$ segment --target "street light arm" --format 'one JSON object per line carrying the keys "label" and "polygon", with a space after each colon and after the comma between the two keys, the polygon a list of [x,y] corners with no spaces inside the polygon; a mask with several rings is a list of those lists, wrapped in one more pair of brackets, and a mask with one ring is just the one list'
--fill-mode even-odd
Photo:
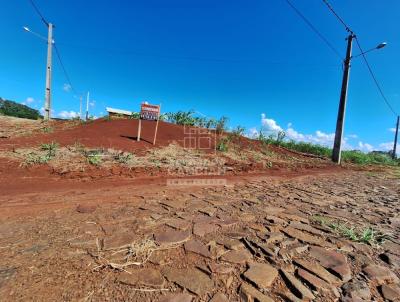
{"label": "street light arm", "polygon": [[[25,31],[30,33],[47,42],[48,40],[48,39],[41,35],[35,32],[28,28],[29,27],[24,26],[23,28]],[[53,45],[55,43],[54,38],[52,41]]]}
{"label": "street light arm", "polygon": [[380,49],[385,47],[388,44],[385,42],[383,42],[381,43],[375,47],[368,50],[362,53],[355,56],[352,56],[351,59],[356,58],[372,51]]}

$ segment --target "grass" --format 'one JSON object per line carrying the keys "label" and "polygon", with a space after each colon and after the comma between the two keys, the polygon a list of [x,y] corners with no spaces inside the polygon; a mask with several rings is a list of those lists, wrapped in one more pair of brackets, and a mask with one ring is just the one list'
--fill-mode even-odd
{"label": "grass", "polygon": [[50,160],[56,156],[56,152],[59,146],[57,142],[50,142],[52,143],[42,144],[40,146],[40,150],[42,151],[46,151],[45,154],[33,152],[28,153],[25,160],[25,165],[29,165],[42,164],[48,163]]}
{"label": "grass", "polygon": [[118,163],[125,164],[129,162],[133,157],[133,155],[131,153],[121,152],[114,156],[114,158]]}
{"label": "grass", "polygon": [[348,239],[352,241],[366,244],[370,245],[374,245],[383,243],[386,238],[386,235],[379,232],[370,227],[359,228],[353,227],[355,226],[350,226],[346,223],[332,221],[331,219],[318,215],[316,215],[311,218],[315,222],[328,227],[335,233]]}
{"label": "grass", "polygon": [[[282,131],[276,135],[265,136],[262,132],[259,135],[258,140],[265,146],[269,145],[273,145],[282,147],[299,152],[311,154],[324,157],[330,158],[332,154],[332,149],[321,145],[304,142],[297,142],[292,140],[288,141],[284,139],[286,134]],[[356,150],[349,150],[345,151],[342,151],[342,162],[352,163],[360,165],[370,165],[375,164],[382,165],[399,166],[400,162],[399,160],[393,160],[389,154],[380,153],[374,152],[366,153]]]}
{"label": "grass", "polygon": [[86,158],[89,164],[96,166],[99,166],[102,162],[103,161],[102,159],[103,151],[101,150],[83,150],[83,154]]}
{"label": "grass", "polygon": [[43,129],[42,127],[42,132],[47,133],[52,133],[54,131],[53,127],[44,127]]}

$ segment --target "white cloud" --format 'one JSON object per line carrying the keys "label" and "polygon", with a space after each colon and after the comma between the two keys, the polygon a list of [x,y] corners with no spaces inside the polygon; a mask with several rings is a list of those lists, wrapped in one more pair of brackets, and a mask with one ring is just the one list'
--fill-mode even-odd
{"label": "white cloud", "polygon": [[359,150],[366,152],[370,152],[374,150],[374,147],[371,145],[367,143],[364,143],[360,141],[358,143]]}
{"label": "white cloud", "polygon": [[64,82],[63,89],[65,92],[70,92],[72,88],[73,87],[69,84],[65,83]]}
{"label": "white cloud", "polygon": [[89,105],[92,107],[96,106],[95,105],[95,101],[93,99],[90,103],[89,101]]}
{"label": "white cloud", "polygon": [[396,132],[396,128],[389,128],[388,131],[395,133]]}
{"label": "white cloud", "polygon": [[[283,129],[276,121],[270,118],[267,118],[265,114],[262,114],[261,117],[262,131],[267,135],[275,135],[281,131],[284,131],[287,139],[291,140],[311,143],[320,145],[328,147],[333,147],[335,133],[326,133],[320,130],[316,130],[313,134],[306,134],[298,132],[293,126],[292,123],[288,123],[287,128]],[[355,148],[352,145],[348,143],[349,137],[354,138],[359,137],[353,134],[348,137],[347,136],[343,138],[343,146],[342,144],[344,150],[351,150]],[[371,145],[367,144],[363,144],[364,150],[368,149]]]}
{"label": "white cloud", "polygon": [[276,133],[283,130],[279,125],[277,125],[276,121],[272,119],[268,119],[264,113],[262,113],[261,116],[261,123],[264,130],[274,133]]}
{"label": "white cloud", "polygon": [[66,119],[69,119],[79,117],[79,113],[74,111],[61,111],[58,115],[58,117]]}
{"label": "white cloud", "polygon": [[28,105],[36,101],[34,99],[33,97],[27,97],[25,101],[21,102],[21,104],[26,105]]}
{"label": "white cloud", "polygon": [[259,132],[256,127],[253,127],[251,128],[247,131],[246,136],[250,138],[257,138],[259,134]]}
{"label": "white cloud", "polygon": [[347,135],[348,138],[353,139],[357,139],[358,137],[358,135],[354,134],[351,134]]}

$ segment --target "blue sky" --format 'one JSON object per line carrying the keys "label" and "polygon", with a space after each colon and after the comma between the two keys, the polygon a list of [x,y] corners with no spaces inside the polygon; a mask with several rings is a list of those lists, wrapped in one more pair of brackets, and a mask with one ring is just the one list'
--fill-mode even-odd
{"label": "blue sky", "polygon": [[[229,117],[231,126],[241,125],[252,131],[262,127],[287,130],[288,137],[330,145],[334,131],[342,76],[341,61],[290,8],[285,0],[221,1],[154,0],[140,1],[116,0],[112,1],[76,0],[63,1],[35,0],[47,19],[55,24],[54,37],[75,90],[79,92],[90,91],[92,99],[91,113],[98,116],[109,106],[129,110],[138,110],[140,102],[161,103],[163,112],[193,109],[205,115],[217,117],[224,115]],[[32,8],[28,0],[12,1],[0,0],[0,36],[2,40],[0,51],[0,97],[26,103],[39,109],[43,107],[46,53],[46,43],[31,34],[23,31],[22,26],[27,26],[32,30],[46,36],[46,28]],[[398,32],[400,24],[400,2],[396,0],[377,1],[373,0],[331,0],[330,2],[357,34],[364,49],[371,48],[383,41],[389,42],[386,48],[368,54],[368,58],[387,97],[396,111],[400,111],[399,71],[400,67],[400,38]],[[347,147],[365,150],[389,148],[394,135],[389,129],[394,127],[395,117],[386,106],[377,91],[361,58],[352,60],[345,131]],[[344,56],[346,45],[346,32],[320,0],[291,0]],[[54,55],[53,84],[53,107],[55,115],[79,111],[79,102],[73,97],[74,93],[64,88],[67,81]],[[354,55],[359,50],[354,47]]]}

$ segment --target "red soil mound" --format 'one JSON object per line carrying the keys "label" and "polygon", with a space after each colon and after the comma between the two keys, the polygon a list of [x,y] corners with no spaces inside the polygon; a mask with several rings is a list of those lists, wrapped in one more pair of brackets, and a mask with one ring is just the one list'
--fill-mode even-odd
{"label": "red soil mound", "polygon": [[[146,149],[152,147],[156,122],[152,121],[142,121],[141,141],[137,143],[138,120],[113,120],[99,119],[92,122],[75,126],[71,128],[62,130],[57,127],[55,131],[51,133],[42,133],[27,137],[14,138],[3,140],[1,146],[8,148],[17,147],[36,146],[42,143],[48,143],[54,141],[63,146],[72,145],[76,143],[80,143],[87,147],[96,148],[110,148],[118,150],[131,151]],[[173,142],[183,145],[186,137],[186,144],[189,144],[189,134],[185,134],[185,127],[160,121],[157,135],[156,146],[165,146]],[[210,143],[209,146],[214,149],[215,144],[215,140],[211,139],[206,142],[202,141],[203,145]],[[201,134],[195,134],[192,142],[195,143],[197,137],[197,141]]]}

